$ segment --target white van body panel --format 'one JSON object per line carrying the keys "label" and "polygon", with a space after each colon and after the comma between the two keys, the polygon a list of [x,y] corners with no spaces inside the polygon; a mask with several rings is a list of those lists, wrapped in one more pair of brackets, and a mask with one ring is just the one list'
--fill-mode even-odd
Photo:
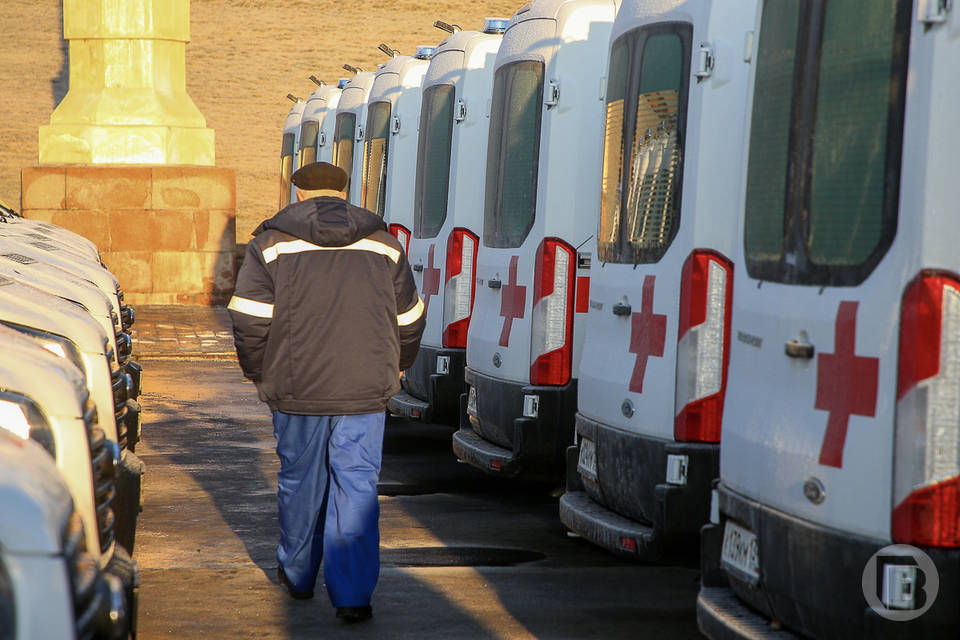
{"label": "white van body panel", "polygon": [[[747,275],[744,259],[737,262],[731,363],[720,470],[723,483],[735,491],[781,511],[833,529],[885,541],[891,539],[891,514],[897,497],[893,495],[893,476],[894,452],[901,300],[908,283],[925,268],[960,273],[954,238],[956,148],[960,147],[960,129],[950,114],[960,95],[953,68],[960,57],[955,15],[949,15],[949,23],[928,29],[918,19],[918,9],[913,7],[896,236],[878,265],[859,286],[800,286],[760,280]],[[784,343],[798,338],[814,346],[816,356],[806,361],[784,356]],[[816,505],[804,497],[803,484],[812,477],[822,482],[827,499]],[[741,186],[740,210],[745,208],[745,179]],[[742,219],[738,230],[742,252],[745,227]]]}
{"label": "white van body panel", "polygon": [[[741,43],[754,22],[754,10],[748,2],[722,7],[704,0],[651,3],[638,1],[626,2],[618,14],[611,42],[642,26],[673,22],[693,24],[683,157],[679,228],[674,239],[659,262],[644,264],[603,263],[595,256],[591,271],[590,309],[586,323],[586,337],[579,371],[578,410],[587,417],[628,432],[673,442],[674,438],[678,321],[683,264],[695,249],[713,249],[731,260],[736,250],[736,204],[739,198],[741,167],[738,162],[716,162],[717,158],[738,158],[743,143],[745,99],[749,67],[743,60]],[[711,43],[717,64],[712,75],[701,81],[695,76],[699,43]],[[615,316],[612,311],[615,304],[630,304],[632,316]],[[621,410],[626,402],[633,407],[632,413]]]}
{"label": "white van body panel", "polygon": [[[306,104],[303,100],[298,100],[289,111],[282,130],[282,140],[292,135],[292,143],[289,148],[292,152],[290,175],[298,169],[298,161],[297,150],[299,147],[299,141],[301,120]],[[285,180],[284,171],[284,149],[287,145],[282,141],[281,170],[281,180]],[[289,202],[296,202],[295,188],[291,183],[289,186],[290,191]]]}
{"label": "white van body panel", "polygon": [[[454,85],[454,120],[451,139],[447,215],[439,232],[432,238],[418,238],[411,232],[408,258],[411,264],[423,265],[424,270],[413,272],[417,287],[425,303],[430,300],[427,310],[426,325],[421,342],[429,346],[440,347],[442,342],[445,269],[448,237],[454,228],[466,228],[478,237],[482,236],[484,184],[482,165],[486,158],[489,124],[488,105],[492,89],[494,61],[502,39],[501,35],[465,30],[452,35],[442,42],[435,51],[423,83],[423,89],[442,84]],[[410,198],[411,207],[409,223],[393,219],[414,232],[413,208],[414,198]],[[425,289],[424,276],[431,272],[436,288]],[[462,102],[465,119],[457,120],[457,105]]]}
{"label": "white van body panel", "polygon": [[[430,61],[409,56],[398,56],[385,63],[377,73],[367,103],[391,102],[390,122],[388,126],[388,142],[387,171],[384,218],[389,223],[398,222],[409,228],[412,218],[412,205],[416,171],[417,138],[421,99],[421,85]],[[375,206],[367,204],[366,209],[374,210]]]}
{"label": "white van body panel", "polygon": [[368,97],[376,74],[375,72],[360,72],[355,75],[347,82],[342,91],[340,100],[337,107],[337,115],[345,113],[353,113],[356,118],[356,125],[353,138],[354,149],[350,173],[350,191],[348,195],[348,202],[359,206],[361,194],[362,172],[362,147],[364,140],[364,129],[366,125]]}
{"label": "white van body panel", "polygon": [[15,607],[17,640],[29,640],[35,638],[61,638],[69,640],[75,638],[75,624],[70,579],[63,555],[61,534],[73,510],[69,493],[48,454],[36,443],[22,442],[0,435],[0,502],[5,516],[0,523],[0,560],[11,580]]}
{"label": "white van body panel", "polygon": [[44,414],[56,441],[56,467],[67,486],[88,533],[86,541],[89,553],[101,560],[101,566],[105,566],[110,554],[101,554],[97,535],[98,529],[89,442],[82,416],[83,410],[81,399],[86,393],[80,373],[74,366],[53,355],[11,329],[0,327],[0,343],[6,356],[0,364],[0,388],[26,397],[33,401]]}
{"label": "white van body panel", "polygon": [[[600,95],[602,70],[606,67],[609,37],[618,4],[612,0],[536,1],[512,18],[496,58],[496,70],[519,59],[544,61],[544,100],[552,83],[559,87],[560,95],[556,106],[541,105],[540,143],[536,205],[533,225],[519,248],[494,248],[483,245],[483,233],[478,254],[476,296],[467,345],[467,362],[470,369],[502,379],[522,383],[529,383],[531,362],[530,350],[536,252],[544,237],[559,237],[580,253],[592,253],[597,203],[594,185],[598,183],[602,152],[603,106]],[[577,377],[583,333],[580,313],[574,316],[572,373]],[[489,288],[489,280],[501,280],[501,289]],[[587,271],[578,272],[584,278]]]}
{"label": "white van body panel", "polygon": [[82,361],[86,385],[101,417],[101,427],[110,441],[118,442],[116,423],[112,419],[115,410],[111,380],[111,373],[104,346],[108,340],[97,323],[86,311],[69,302],[35,288],[5,279],[0,281],[0,321],[23,326],[69,338],[78,348]]}
{"label": "white van body panel", "polygon": [[[300,135],[298,139],[298,161],[304,144],[304,126],[308,123],[316,123],[317,128],[316,151],[316,162],[330,162],[332,156],[333,122],[340,97],[342,91],[337,86],[323,85],[314,90],[306,102],[301,118],[300,127]],[[331,113],[335,114],[331,119],[326,117]]]}

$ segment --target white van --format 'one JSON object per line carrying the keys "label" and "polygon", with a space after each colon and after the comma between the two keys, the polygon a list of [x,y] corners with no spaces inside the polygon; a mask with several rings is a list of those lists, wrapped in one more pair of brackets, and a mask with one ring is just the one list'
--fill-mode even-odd
{"label": "white van", "polygon": [[103,639],[123,637],[129,630],[128,610],[120,580],[110,574],[100,573],[94,556],[86,551],[87,535],[81,518],[74,508],[69,492],[52,461],[38,444],[16,438],[0,427],[0,511],[5,515],[0,520],[0,629],[6,640],[33,640],[39,638],[55,638],[64,640]]}
{"label": "white van", "polygon": [[0,224],[9,225],[13,228],[21,228],[28,233],[33,232],[43,234],[37,239],[45,239],[52,237],[70,245],[80,251],[92,261],[100,263],[99,250],[95,243],[83,236],[62,227],[41,221],[23,218],[16,210],[0,200]]}
{"label": "white van", "polygon": [[453,451],[462,460],[494,474],[558,477],[563,473],[564,450],[573,442],[577,368],[582,344],[582,327],[573,319],[587,312],[588,272],[592,251],[597,206],[595,186],[601,163],[603,120],[602,83],[612,26],[620,0],[535,0],[518,10],[511,19],[496,57],[487,153],[483,233],[477,259],[475,300],[467,343],[467,417],[453,438]]}
{"label": "white van", "polygon": [[802,3],[766,1],[759,10],[752,51],[754,74],[735,275],[732,350],[725,408],[716,524],[704,530],[702,555],[707,569],[698,602],[698,623],[710,638],[762,637],[753,630],[777,628],[799,636],[825,638],[956,638],[960,630],[960,431],[957,322],[960,317],[960,260],[956,247],[956,183],[960,129],[955,114],[960,95],[956,69],[960,61],[960,15],[946,3],[903,0],[857,0]]}
{"label": "white van", "polygon": [[107,438],[98,420],[98,411],[85,386],[81,371],[72,364],[53,355],[16,331],[0,326],[0,342],[5,358],[0,359],[0,428],[23,439],[30,439],[41,445],[55,461],[55,465],[68,488],[87,533],[86,550],[97,562],[99,568],[120,578],[130,598],[134,598],[137,583],[136,568],[129,555],[116,544],[113,502],[117,494],[115,471],[119,458],[119,447]]}
{"label": "white van", "polygon": [[298,99],[288,113],[282,131],[280,174],[280,186],[279,209],[283,209],[295,199],[294,189],[291,180],[292,174],[296,171],[298,143],[300,132],[301,117],[307,103]]}
{"label": "white van", "polygon": [[364,137],[364,126],[367,114],[367,101],[376,74],[372,72],[357,72],[344,86],[337,109],[331,162],[345,171],[348,177],[346,189],[349,203],[359,204],[361,196],[361,170],[362,164],[358,159],[362,152],[362,148],[357,153],[356,145],[362,144]]}
{"label": "white van", "polygon": [[489,127],[488,102],[492,93],[494,63],[508,20],[500,18],[487,18],[483,31],[463,31],[450,35],[436,47],[423,83],[423,105],[421,109],[414,195],[410,200],[409,221],[391,215],[390,231],[405,244],[420,294],[426,306],[426,325],[416,361],[404,374],[402,391],[388,401],[388,410],[407,419],[458,425],[466,354],[466,343],[476,286],[475,271],[478,246],[483,220],[484,175],[477,170],[478,158],[485,158]]}
{"label": "white van", "polygon": [[612,552],[647,560],[698,546],[700,527],[708,521],[712,483],[719,474],[721,422],[730,350],[730,328],[740,164],[730,160],[741,156],[748,73],[742,50],[744,35],[753,28],[755,12],[751,2],[723,3],[707,0],[677,0],[652,4],[643,0],[626,0],[618,14],[612,37],[606,88],[606,128],[596,255],[591,268],[590,310],[579,373],[577,431],[579,445],[568,452],[568,491],[560,500],[560,518],[569,529]]}
{"label": "white van", "polygon": [[314,162],[331,162],[332,156],[333,126],[337,107],[342,91],[340,85],[332,86],[323,84],[314,90],[306,102],[301,118],[297,164],[298,168]]}
{"label": "white van", "polygon": [[421,103],[421,84],[434,48],[427,46],[418,46],[414,56],[395,56],[377,70],[367,101],[367,116],[360,173],[361,177],[361,195],[359,205],[391,221],[395,214],[398,219],[409,219],[413,197],[417,140],[417,125]]}

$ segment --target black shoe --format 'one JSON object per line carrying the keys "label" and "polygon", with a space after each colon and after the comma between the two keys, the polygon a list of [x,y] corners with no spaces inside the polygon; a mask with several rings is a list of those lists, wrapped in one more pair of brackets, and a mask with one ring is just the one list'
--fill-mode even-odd
{"label": "black shoe", "polygon": [[372,617],[372,608],[369,604],[365,606],[345,606],[336,608],[336,617],[347,623],[351,623],[360,622],[368,620]]}
{"label": "black shoe", "polygon": [[278,582],[283,586],[284,586],[292,598],[299,600],[313,599],[314,595],[313,590],[306,592],[297,591],[288,580],[282,567],[278,567]]}

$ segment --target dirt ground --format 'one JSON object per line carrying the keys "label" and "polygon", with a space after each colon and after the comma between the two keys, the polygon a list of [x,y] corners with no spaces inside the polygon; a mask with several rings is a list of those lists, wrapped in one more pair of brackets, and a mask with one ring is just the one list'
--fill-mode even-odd
{"label": "dirt ground", "polygon": [[[187,45],[187,84],[189,93],[216,133],[216,165],[237,170],[238,241],[245,242],[257,221],[275,212],[278,196],[277,177],[281,128],[291,103],[284,97],[290,93],[305,99],[315,87],[307,77],[312,74],[331,83],[348,74],[340,68],[345,62],[370,70],[386,58],[376,47],[381,41],[410,55],[417,44],[436,44],[446,35],[431,26],[437,18],[475,30],[486,16],[510,16],[522,4],[522,0],[485,0],[469,3],[439,0],[430,3],[401,0],[334,2],[330,0],[191,0],[191,43]],[[50,114],[65,94],[68,86],[67,47],[62,37],[61,0],[0,0],[0,26],[6,43],[0,49],[0,198],[13,204],[20,203],[20,168],[37,164],[38,127],[49,123]]]}

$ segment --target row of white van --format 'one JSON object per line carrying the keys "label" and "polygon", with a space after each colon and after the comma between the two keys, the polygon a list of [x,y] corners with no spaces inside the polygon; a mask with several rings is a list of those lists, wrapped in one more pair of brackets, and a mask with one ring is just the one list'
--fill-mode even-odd
{"label": "row of white van", "polygon": [[0,380],[0,548],[0,636],[17,640],[52,638],[72,640],[125,638],[135,636],[138,569],[132,558],[144,467],[133,451],[141,436],[139,394],[142,369],[131,357],[134,310],[125,304],[117,279],[101,263],[97,247],[87,239],[54,225],[24,218],[0,202]]}
{"label": "row of white van", "polygon": [[[568,489],[559,506],[567,528],[616,553],[651,561],[700,543],[704,572],[697,616],[710,637],[958,637],[960,620],[960,381],[959,376],[960,258],[953,252],[950,181],[959,168],[960,129],[949,105],[960,103],[953,71],[960,60],[960,14],[939,0],[533,0],[507,21],[489,19],[481,31],[460,31],[414,57],[399,56],[336,87],[321,87],[291,111],[284,129],[280,205],[290,201],[290,170],[313,159],[335,162],[351,174],[350,201],[380,213],[405,245],[428,313],[421,351],[389,409],[408,418],[459,424],[452,446],[459,459],[500,475],[555,477],[566,468]],[[919,548],[932,563],[913,562]]]}

